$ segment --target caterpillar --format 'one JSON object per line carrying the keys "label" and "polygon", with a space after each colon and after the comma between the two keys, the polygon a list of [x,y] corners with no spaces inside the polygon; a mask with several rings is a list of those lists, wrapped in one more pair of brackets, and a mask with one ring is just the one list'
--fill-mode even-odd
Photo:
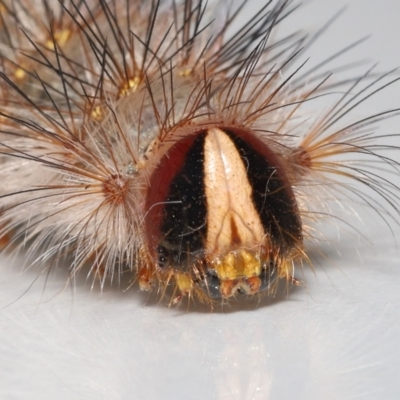
{"label": "caterpillar", "polygon": [[[268,1],[238,28],[236,24],[247,3],[214,5],[201,0],[59,0],[43,0],[33,7],[28,0],[0,1],[1,80],[0,121],[1,186],[0,191],[0,235],[3,251],[21,252],[44,273],[62,263],[68,263],[71,280],[82,270],[102,285],[128,274],[141,290],[158,293],[162,299],[169,292],[169,304],[179,304],[183,298],[212,305],[240,296],[274,296],[281,281],[288,287],[301,284],[295,273],[304,264],[311,264],[308,247],[318,242],[317,221],[327,216],[336,217],[323,199],[330,196],[348,211],[352,199],[373,209],[389,225],[398,223],[399,189],[382,171],[399,175],[395,134],[376,133],[380,122],[398,115],[399,109],[382,110],[360,117],[357,112],[367,99],[398,81],[394,71],[379,74],[370,66],[349,78],[339,73],[351,70],[351,66],[329,68],[332,61],[353,48],[352,44],[310,69],[302,56],[324,29],[314,34],[295,32],[280,36],[276,33],[298,7],[292,0]],[[314,103],[330,102],[324,112],[312,113]]]}

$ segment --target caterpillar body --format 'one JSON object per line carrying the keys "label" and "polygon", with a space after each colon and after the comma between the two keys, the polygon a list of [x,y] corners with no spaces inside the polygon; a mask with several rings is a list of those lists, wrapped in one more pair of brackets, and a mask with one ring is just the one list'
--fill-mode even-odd
{"label": "caterpillar body", "polygon": [[[297,7],[292,0],[269,1],[238,29],[232,30],[247,1],[234,8],[213,6],[201,0],[98,0],[43,1],[31,8],[29,0],[0,1],[1,60],[0,139],[1,168],[0,207],[0,235],[4,249],[22,250],[46,271],[67,258],[72,278],[89,264],[89,276],[103,284],[108,280],[118,281],[122,274],[129,274],[142,290],[159,292],[162,297],[171,288],[171,305],[186,297],[210,304],[242,294],[250,296],[275,295],[279,281],[298,285],[294,268],[308,262],[308,245],[317,239],[313,222],[329,212],[321,199],[327,194],[345,193],[343,205],[353,195],[384,217],[381,206],[369,193],[378,193],[390,210],[386,213],[398,221],[399,188],[379,173],[378,166],[399,175],[399,163],[386,152],[400,150],[386,141],[391,136],[375,133],[376,123],[399,114],[397,109],[378,111],[372,115],[346,120],[363,102],[398,79],[392,72],[377,74],[371,67],[354,77],[339,79],[329,69],[329,60],[308,71],[302,55],[317,36],[296,33],[274,39],[275,32]],[[325,112],[310,116],[310,104],[329,98],[330,105]],[[353,182],[361,185],[354,190]]]}

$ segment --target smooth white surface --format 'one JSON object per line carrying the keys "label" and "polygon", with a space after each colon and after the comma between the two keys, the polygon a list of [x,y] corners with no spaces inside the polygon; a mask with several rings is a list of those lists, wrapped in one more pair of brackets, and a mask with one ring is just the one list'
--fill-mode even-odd
{"label": "smooth white surface", "polygon": [[[17,266],[12,267],[4,260],[0,273],[0,319],[0,399],[273,399],[400,399],[400,310],[400,279],[399,253],[396,249],[395,238],[400,244],[400,231],[396,226],[392,237],[388,228],[368,215],[363,229],[369,241],[341,234],[342,241],[322,248],[327,258],[314,256],[316,276],[306,270],[307,288],[295,288],[289,295],[258,305],[252,302],[210,312],[206,309],[186,311],[185,307],[169,309],[150,302],[135,287],[124,293],[116,288],[108,288],[102,293],[95,289],[91,292],[89,283],[78,282],[73,291],[69,287],[59,293],[66,279],[61,272],[49,278],[43,295],[44,279],[40,279],[25,293],[37,274],[33,271],[20,274]],[[317,29],[347,2],[350,7],[309,52],[312,57],[321,58],[370,33],[371,38],[351,53],[354,59],[382,60],[378,67],[383,71],[400,65],[399,30],[400,2],[367,0],[339,1],[320,0],[308,3],[291,18],[294,26]],[[400,84],[361,108],[359,113],[400,106]],[[400,132],[400,127],[392,126],[391,133]]]}

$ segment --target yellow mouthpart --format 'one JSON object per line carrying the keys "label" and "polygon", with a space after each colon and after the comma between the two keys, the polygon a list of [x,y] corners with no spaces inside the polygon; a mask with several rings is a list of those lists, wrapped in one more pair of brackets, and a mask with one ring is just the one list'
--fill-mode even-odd
{"label": "yellow mouthpart", "polygon": [[247,277],[257,276],[261,274],[261,260],[251,252],[242,249],[229,252],[227,255],[222,258],[218,258],[210,263],[210,267],[215,270],[220,280],[232,280]]}

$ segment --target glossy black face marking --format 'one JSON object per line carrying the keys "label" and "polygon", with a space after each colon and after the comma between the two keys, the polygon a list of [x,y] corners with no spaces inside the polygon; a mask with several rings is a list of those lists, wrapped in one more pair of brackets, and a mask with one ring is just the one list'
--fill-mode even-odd
{"label": "glossy black face marking", "polygon": [[201,283],[201,287],[204,292],[209,295],[210,298],[217,299],[221,298],[220,285],[221,284],[220,280],[215,272],[215,271],[210,270],[205,274],[204,279]]}
{"label": "glossy black face marking", "polygon": [[261,281],[260,292],[263,292],[269,290],[276,282],[278,278],[278,270],[276,265],[274,262],[270,262],[265,265],[264,265],[261,273],[259,277]]}
{"label": "glossy black face marking", "polygon": [[163,235],[163,238],[158,246],[159,264],[161,266],[167,265],[177,267],[190,263],[195,255],[202,252],[204,239],[206,232],[206,214],[207,212],[205,200],[204,177],[204,142],[205,134],[200,134],[194,141],[192,145],[187,151],[182,168],[171,182],[167,196],[165,200],[164,213],[160,230]]}

